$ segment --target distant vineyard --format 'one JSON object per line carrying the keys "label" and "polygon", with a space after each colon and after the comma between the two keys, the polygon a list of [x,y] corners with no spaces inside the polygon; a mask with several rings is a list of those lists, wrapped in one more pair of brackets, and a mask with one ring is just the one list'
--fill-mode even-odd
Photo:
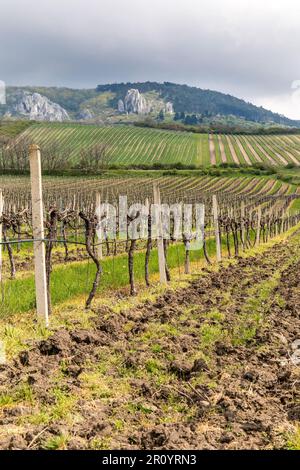
{"label": "distant vineyard", "polygon": [[83,149],[88,149],[98,144],[103,144],[107,145],[110,163],[123,165],[138,164],[154,165],[156,163],[168,164],[181,162],[186,165],[206,166],[224,163],[243,165],[263,164],[273,166],[300,165],[300,136],[288,136],[284,135],[268,136],[212,135],[200,134],[124,126],[104,127],[92,125],[66,124],[36,124],[27,129],[22,135],[27,137],[39,145],[43,146],[58,141],[62,148],[67,149],[70,153],[70,158],[73,163],[77,162]]}
{"label": "distant vineyard", "polygon": [[[212,177],[208,176],[196,177],[169,176],[153,177],[93,177],[71,178],[49,177],[45,176],[43,180],[44,196],[46,205],[53,204],[64,207],[75,201],[78,206],[86,207],[95,202],[95,196],[97,192],[101,193],[102,200],[114,203],[120,195],[127,195],[129,202],[142,202],[147,198],[151,199],[153,192],[153,184],[154,180],[159,185],[164,202],[174,202],[181,201],[189,203],[195,201],[200,202],[210,200],[212,194],[218,194],[220,205],[227,205],[231,201],[244,199],[248,202],[274,196],[285,196],[298,194],[298,189],[293,185],[270,178],[262,177]],[[30,203],[30,185],[28,177],[0,176],[0,185],[7,204],[17,208],[27,207]]]}
{"label": "distant vineyard", "polygon": [[75,163],[80,156],[81,150],[89,148],[100,143],[107,145],[111,163],[122,164],[145,164],[152,165],[158,162],[168,163],[181,162],[186,164],[209,165],[208,142],[207,136],[193,134],[151,129],[145,129],[127,126],[105,127],[70,124],[44,124],[42,125],[34,125],[23,134],[31,138],[34,142],[42,146],[54,141],[59,141],[61,146],[69,149],[71,153],[71,158]]}
{"label": "distant vineyard", "polygon": [[[150,286],[150,274],[158,272],[157,255],[160,247],[164,257],[163,266],[167,280],[171,280],[169,267],[184,266],[186,275],[190,273],[190,260],[200,260],[202,255],[209,265],[217,245],[217,259],[221,259],[222,249],[230,257],[257,245],[260,241],[265,242],[299,223],[300,217],[298,202],[300,197],[295,186],[267,177],[196,177],[174,176],[146,177],[102,177],[63,178],[49,177],[43,178],[43,198],[44,216],[40,223],[47,237],[43,239],[46,248],[47,292],[51,291],[50,276],[57,287],[52,287],[54,303],[58,301],[87,291],[88,281],[94,276],[86,303],[86,308],[90,307],[99,287],[115,285],[120,288],[119,278],[126,285],[126,270],[128,266],[130,294],[136,294],[135,273],[145,277],[146,286]],[[8,314],[17,311],[26,311],[32,308],[34,298],[30,273],[33,268],[32,240],[39,238],[34,235],[32,196],[28,177],[1,176],[0,181],[4,202],[1,206],[0,221],[4,260],[4,269],[0,273],[4,280],[2,290],[2,310]],[[127,195],[129,204],[142,202],[147,209],[154,203],[158,188],[163,204],[168,203],[171,211],[172,204],[189,203],[191,210],[191,232],[188,236],[181,225],[179,237],[164,238],[161,246],[152,232],[152,213],[147,214],[147,236],[130,238],[128,228],[125,239],[104,225],[100,241],[97,228],[107,209],[99,216],[100,202],[110,202],[116,214],[116,227],[120,227],[119,196]],[[196,253],[189,248],[196,229],[196,214],[192,203],[204,203],[203,224],[203,244]],[[67,267],[62,279],[59,270],[52,273],[52,259]],[[140,205],[132,208],[134,215],[127,215],[127,226],[138,217]],[[26,273],[29,267],[29,274],[24,282],[18,275],[19,271]],[[93,272],[88,264],[75,264],[87,261],[95,263]],[[101,278],[103,257],[106,269]],[[21,258],[26,252],[26,264]],[[51,307],[51,296],[49,296],[49,310]]]}

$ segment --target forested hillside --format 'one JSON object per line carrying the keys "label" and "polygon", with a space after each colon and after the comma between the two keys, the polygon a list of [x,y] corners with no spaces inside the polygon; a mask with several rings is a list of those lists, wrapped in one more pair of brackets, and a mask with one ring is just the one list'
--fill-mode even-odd
{"label": "forested hillside", "polygon": [[[181,121],[185,124],[204,124],[208,125],[213,121],[229,123],[235,125],[241,121],[247,126],[249,122],[269,125],[274,123],[281,126],[300,127],[300,121],[296,121],[254,105],[236,97],[215,91],[200,89],[200,88],[166,82],[162,83],[154,82],[138,82],[134,83],[119,83],[98,85],[95,89],[72,89],[61,87],[7,87],[7,105],[0,107],[0,116],[25,119],[52,121],[76,120],[105,123],[131,122],[143,120],[146,115],[159,121],[172,120]],[[40,109],[40,113],[36,114],[36,109]],[[49,112],[43,112],[44,108]]]}

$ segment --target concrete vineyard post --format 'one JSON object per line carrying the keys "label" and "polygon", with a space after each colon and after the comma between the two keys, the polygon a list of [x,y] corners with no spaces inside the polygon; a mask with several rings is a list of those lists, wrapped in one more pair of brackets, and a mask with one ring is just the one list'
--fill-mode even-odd
{"label": "concrete vineyard post", "polygon": [[258,207],[257,218],[257,228],[256,237],[255,246],[258,246],[260,242],[260,233],[261,217],[261,206]]}
{"label": "concrete vineyard post", "polygon": [[[2,280],[2,243],[2,224],[0,221],[0,283]],[[3,212],[3,208],[4,202],[2,190],[0,190],[0,219],[1,219]]]}
{"label": "concrete vineyard post", "polygon": [[160,192],[158,187],[155,183],[153,187],[154,197],[154,204],[156,205],[156,209],[157,221],[156,219],[158,235],[157,236],[157,241],[158,259],[159,265],[160,281],[163,285],[167,283],[166,271],[166,267],[164,251],[163,240],[162,226],[161,213],[161,201]]}
{"label": "concrete vineyard post", "polygon": [[220,234],[219,230],[218,211],[218,204],[216,195],[213,195],[212,199],[213,207],[213,216],[215,233],[216,245],[216,251],[217,261],[220,262],[222,258],[221,249]]}
{"label": "concrete vineyard post", "polygon": [[99,222],[97,233],[98,239],[97,252],[97,258],[100,260],[102,260],[103,256],[102,247],[102,235],[101,216],[101,197],[100,193],[97,193],[96,196],[96,214],[98,218],[98,224]]}
{"label": "concrete vineyard post", "polygon": [[48,310],[47,287],[46,274],[45,251],[45,246],[43,241],[44,237],[43,210],[42,189],[41,166],[41,156],[39,147],[36,145],[32,145],[29,147],[30,169],[31,188],[32,208],[32,216],[33,236],[35,240],[34,245],[35,280],[36,294],[36,304],[38,317],[43,318],[48,327]]}

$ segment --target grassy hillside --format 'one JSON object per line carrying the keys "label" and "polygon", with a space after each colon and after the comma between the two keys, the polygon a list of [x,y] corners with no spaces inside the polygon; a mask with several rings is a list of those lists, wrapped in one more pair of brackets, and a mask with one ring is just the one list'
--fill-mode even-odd
{"label": "grassy hillside", "polygon": [[61,146],[70,149],[72,159],[75,163],[80,156],[81,149],[91,147],[97,144],[107,144],[110,159],[110,163],[125,164],[147,164],[152,165],[158,162],[166,163],[181,162],[186,164],[205,165],[209,165],[208,144],[208,139],[207,135],[183,133],[151,129],[146,129],[126,126],[110,127],[105,127],[70,124],[38,124],[33,126],[26,132],[26,136],[30,137],[34,142],[42,146],[46,145],[52,141],[59,141]]}
{"label": "grassy hillside", "polygon": [[226,135],[214,136],[209,140],[208,134],[198,134],[129,126],[102,127],[94,125],[66,124],[48,124],[35,124],[26,130],[23,135],[43,147],[54,142],[59,143],[62,149],[67,149],[72,163],[76,164],[80,158],[81,150],[91,148],[98,144],[106,144],[109,157],[109,163],[122,165],[141,164],[152,166],[157,163],[168,164],[181,162],[182,164],[200,166],[235,164],[248,166],[263,165],[278,167],[296,167],[300,165],[300,136],[238,136]]}
{"label": "grassy hillside", "polygon": [[206,90],[186,85],[181,85],[169,82],[160,83],[154,82],[141,82],[136,83],[124,83],[100,85],[96,88],[98,92],[112,92],[115,96],[111,105],[116,105],[119,99],[123,99],[128,89],[133,88],[138,89],[141,93],[146,93],[150,91],[156,91],[166,101],[171,101],[176,112],[184,112],[190,114],[199,114],[205,116],[215,116],[219,115],[228,116],[233,115],[250,121],[259,122],[272,122],[289,126],[299,126],[300,122],[291,120],[283,116],[254,105],[243,100],[230,95],[210,90]]}

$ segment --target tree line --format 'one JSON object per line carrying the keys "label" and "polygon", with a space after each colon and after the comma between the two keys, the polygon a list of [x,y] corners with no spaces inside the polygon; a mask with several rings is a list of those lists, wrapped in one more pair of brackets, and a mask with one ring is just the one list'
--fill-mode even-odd
{"label": "tree line", "polygon": [[[75,163],[72,158],[72,149],[67,146],[62,146],[59,140],[52,140],[51,142],[41,145],[42,163],[43,170],[50,173],[60,171],[64,171],[71,168],[75,168],[87,173],[98,173],[109,165],[111,158],[108,144],[98,143],[87,148],[81,149],[78,163]],[[9,139],[0,135],[0,170],[4,171],[14,171],[21,172],[29,170],[28,148],[33,143],[30,137],[26,136],[22,136],[16,139]]]}
{"label": "tree line", "polygon": [[201,123],[202,118],[196,115],[187,115],[184,113],[176,113],[173,121],[162,121],[160,118],[156,120],[149,117],[142,121],[138,121],[134,123],[135,126],[140,127],[167,130],[187,132],[205,134],[209,133],[237,135],[293,135],[300,134],[300,129],[294,127],[268,126],[268,127],[260,125],[248,127],[237,124],[232,125],[220,122],[215,122],[204,124]]}

